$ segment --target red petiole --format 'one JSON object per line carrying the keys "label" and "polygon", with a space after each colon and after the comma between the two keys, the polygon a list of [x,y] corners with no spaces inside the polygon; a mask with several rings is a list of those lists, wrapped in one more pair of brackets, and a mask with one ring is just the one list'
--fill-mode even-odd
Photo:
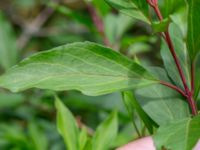
{"label": "red petiole", "polygon": [[[172,55],[179,73],[180,76],[184,87],[184,91],[178,87],[175,86],[165,82],[161,81],[160,84],[164,85],[173,89],[177,91],[183,95],[185,97],[186,97],[189,104],[191,108],[192,112],[193,115],[197,115],[198,113],[196,104],[193,98],[194,88],[194,64],[192,64],[191,71],[191,92],[187,84],[187,81],[184,74],[178,58],[174,48],[174,46],[171,39],[168,28],[164,33],[164,35],[162,36],[166,42]],[[147,0],[148,4],[153,8],[160,21],[164,20],[158,6],[158,1],[156,0]]]}

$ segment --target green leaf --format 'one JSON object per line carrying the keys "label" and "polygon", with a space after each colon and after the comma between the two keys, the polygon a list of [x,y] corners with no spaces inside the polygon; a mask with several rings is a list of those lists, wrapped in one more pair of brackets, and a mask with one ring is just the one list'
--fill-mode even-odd
{"label": "green leaf", "polygon": [[200,64],[200,54],[199,54],[196,59],[195,64],[195,86],[194,97],[195,101],[198,97],[200,90],[200,77],[199,79],[200,71],[200,66],[199,68]]}
{"label": "green leaf", "polygon": [[198,0],[187,0],[189,6],[188,17],[188,24],[187,41],[187,45],[189,54],[191,59],[194,60],[197,55],[200,51],[200,27],[200,17],[199,13],[200,5],[200,1]]}
{"label": "green leaf", "polygon": [[29,127],[29,134],[31,139],[33,143],[34,149],[37,150],[48,150],[48,142],[47,138],[44,133],[44,131],[43,133],[35,122],[30,122]]}
{"label": "green leaf", "polygon": [[109,13],[110,9],[111,9],[107,3],[103,0],[92,0],[93,6],[95,6],[98,11],[99,12],[100,12],[102,16],[104,16]]}
{"label": "green leaf", "polygon": [[[168,122],[186,118],[190,115],[188,105],[186,101],[182,99],[181,95],[180,95],[175,91],[169,88],[162,85],[151,85],[151,86],[143,88],[137,89],[135,93],[136,98],[146,113],[159,125],[163,125],[168,123]],[[166,73],[163,69],[157,68],[151,68],[152,72],[154,72],[159,77],[168,82],[170,81],[167,77]]]}
{"label": "green leaf", "polygon": [[134,22],[134,20],[130,17],[123,14],[116,15],[112,14],[110,14],[105,17],[104,25],[105,23],[105,33],[107,38],[108,36],[109,42],[113,44],[120,43],[120,41],[123,35],[127,30],[128,29],[129,29]]}
{"label": "green leaf", "polygon": [[40,53],[26,59],[11,69],[4,75],[0,79],[0,86],[11,90],[15,92],[20,91],[34,87],[44,89],[48,89],[60,91],[65,90],[71,90],[73,89],[78,90],[87,95],[98,95],[110,93],[117,91],[121,91],[127,89],[136,88],[153,84],[159,82],[155,78],[150,75],[144,68],[128,59],[120,54],[110,49],[91,42],[86,42],[82,43],[76,43],[62,46],[52,49],[52,50]]}
{"label": "green leaf", "polygon": [[64,104],[56,97],[55,106],[56,104],[57,116],[57,127],[59,132],[62,136],[66,145],[68,150],[79,150],[79,142],[78,144],[79,138],[79,132],[78,127],[74,118],[72,114]]}
{"label": "green leaf", "polygon": [[16,64],[17,60],[17,55],[16,38],[14,36],[12,27],[11,26],[8,21],[7,21],[3,15],[4,14],[0,11],[0,43],[0,66],[4,68],[4,69],[8,69],[9,68],[15,64]]}
{"label": "green leaf", "polygon": [[189,118],[168,124],[159,128],[157,132],[153,137],[154,138],[154,142],[158,150],[162,150],[163,145],[166,149],[175,150],[192,150],[197,143],[197,142],[200,138],[200,116],[197,116],[193,118]]}
{"label": "green leaf", "polygon": [[[179,28],[176,24],[172,23],[171,24],[169,28],[170,35],[171,35],[174,46],[176,52],[183,70],[185,76],[188,82],[188,86],[190,86],[190,82],[189,84],[190,78],[190,73],[188,63],[187,52],[185,44],[183,40],[183,36]],[[183,88],[182,80],[181,79],[178,71],[173,58],[167,45],[165,41],[164,40],[162,41],[161,54],[162,58],[164,62],[165,69],[166,69],[168,74],[175,84],[180,87]]]}
{"label": "green leaf", "polygon": [[153,127],[152,120],[150,118],[144,111],[134,96],[132,92],[128,91],[122,93],[124,102],[125,102],[127,109],[129,113],[129,116],[130,114],[132,119],[133,117],[133,110],[135,109],[138,114],[140,117],[142,121],[143,121],[149,132],[150,133],[152,134],[153,132]]}
{"label": "green leaf", "polygon": [[107,2],[112,6],[117,9],[121,12],[136,19],[138,19],[147,23],[150,24],[150,22],[148,12],[148,2],[147,4],[146,0],[104,0]]}
{"label": "green leaf", "polygon": [[178,12],[178,14],[180,10],[183,9],[184,9],[185,12],[186,6],[186,2],[183,0],[164,0],[161,2],[159,2],[160,5],[161,3],[160,8],[164,17],[169,17],[169,16],[174,14]]}
{"label": "green leaf", "polygon": [[118,125],[117,112],[115,111],[113,112],[112,112],[110,116],[101,124],[100,125],[97,129],[94,135],[92,142],[92,150],[105,150],[109,149],[112,143],[115,139],[117,135],[118,129]]}
{"label": "green leaf", "polygon": [[80,150],[84,150],[84,149],[86,146],[88,139],[87,133],[87,129],[84,127],[83,127],[79,135],[79,140]]}
{"label": "green leaf", "polygon": [[170,19],[168,18],[166,18],[161,21],[153,22],[152,24],[152,28],[154,33],[158,33],[166,31],[167,27],[168,28],[170,21]]}

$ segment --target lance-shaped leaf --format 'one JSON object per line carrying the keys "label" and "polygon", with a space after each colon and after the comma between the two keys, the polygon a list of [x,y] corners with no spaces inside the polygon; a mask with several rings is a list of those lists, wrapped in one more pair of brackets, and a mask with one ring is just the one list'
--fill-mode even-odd
{"label": "lance-shaped leaf", "polygon": [[188,19],[188,28],[187,39],[187,43],[188,51],[192,60],[194,59],[199,52],[200,50],[200,27],[200,17],[199,13],[200,5],[200,1],[198,0],[187,0],[189,6]]}
{"label": "lance-shaped leaf", "polygon": [[150,22],[148,12],[148,2],[147,4],[146,0],[104,0],[107,2],[112,6],[117,9],[121,12],[134,18],[145,22],[149,24],[150,24]]}
{"label": "lance-shaped leaf", "polygon": [[56,97],[55,106],[56,104],[57,116],[57,127],[59,132],[62,136],[66,145],[67,149],[70,150],[79,150],[79,131],[78,126],[74,117],[68,108],[60,101],[58,97]]}
{"label": "lance-shaped leaf", "polygon": [[92,150],[105,150],[109,149],[112,144],[113,143],[117,135],[118,129],[118,121],[117,112],[115,111],[113,111],[107,118],[104,122],[99,125],[96,131],[92,140]]}
{"label": "lance-shaped leaf", "polygon": [[0,79],[0,86],[11,90],[15,92],[35,87],[43,89],[59,90],[59,91],[72,89],[80,91],[87,95],[98,95],[110,93],[117,91],[121,91],[127,89],[136,88],[147,85],[152,84],[157,82],[144,68],[133,62],[127,58],[116,52],[110,49],[91,42],[86,42],[82,43],[77,43],[61,46],[45,52],[40,53],[26,59],[11,69],[4,75]]}
{"label": "lance-shaped leaf", "polygon": [[175,150],[192,150],[195,146],[200,138],[200,116],[196,116],[198,117],[183,119],[185,120],[180,120],[176,122],[171,123],[164,126],[162,126],[158,129],[157,133],[153,136],[155,145],[156,145],[157,150],[162,150],[164,146],[166,149]]}

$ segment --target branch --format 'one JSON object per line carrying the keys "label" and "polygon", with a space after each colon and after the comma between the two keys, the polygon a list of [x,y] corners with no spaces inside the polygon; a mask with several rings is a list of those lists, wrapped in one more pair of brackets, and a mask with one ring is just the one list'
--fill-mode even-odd
{"label": "branch", "polygon": [[160,81],[160,85],[161,84],[175,90],[182,95],[182,96],[187,97],[187,96],[183,90],[176,86],[164,81]]}
{"label": "branch", "polygon": [[102,36],[104,44],[107,46],[111,46],[109,41],[105,34],[105,30],[103,21],[101,17],[100,17],[95,9],[92,5],[88,4],[87,3],[87,7],[90,14],[92,18],[93,22],[95,25],[100,35]]}

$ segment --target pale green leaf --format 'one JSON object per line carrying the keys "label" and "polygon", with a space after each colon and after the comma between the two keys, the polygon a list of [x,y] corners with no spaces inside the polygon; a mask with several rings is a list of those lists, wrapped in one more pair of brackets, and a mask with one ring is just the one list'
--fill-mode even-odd
{"label": "pale green leaf", "polygon": [[188,24],[187,41],[187,45],[189,54],[191,59],[193,60],[197,55],[200,51],[200,27],[200,17],[199,13],[200,7],[200,1],[198,0],[187,0],[189,6],[188,17]]}
{"label": "pale green leaf", "polygon": [[72,114],[64,104],[56,97],[55,106],[56,104],[57,116],[57,127],[60,134],[63,138],[65,143],[68,150],[79,150],[79,133],[77,124]]}
{"label": "pale green leaf", "polygon": [[110,14],[105,17],[104,25],[105,23],[105,30],[106,38],[107,36],[111,44],[121,43],[118,41],[120,41],[123,35],[127,30],[128,29],[129,29],[134,22],[134,20],[130,17],[123,14],[113,15],[115,14]]}
{"label": "pale green leaf", "polygon": [[[181,32],[178,26],[174,23],[172,23],[169,28],[170,35],[172,39],[173,44],[181,65],[185,76],[188,82],[188,86],[190,86],[190,76],[188,62],[186,46],[183,40],[183,37]],[[180,87],[183,88],[182,80],[181,79],[176,65],[168,47],[165,41],[164,40],[162,41],[161,54],[164,63],[165,69],[166,69],[168,74],[175,84]]]}
{"label": "pale green leaf", "polygon": [[0,66],[4,68],[5,69],[7,69],[16,64],[17,60],[17,54],[16,39],[14,35],[13,30],[11,26],[7,20],[6,20],[1,11],[0,12]]}
{"label": "pale green leaf", "polygon": [[182,120],[177,121],[160,127],[155,135],[153,136],[155,145],[156,145],[157,150],[162,150],[162,147],[165,147],[166,149],[173,150],[192,150],[195,146],[200,138],[200,116],[197,116],[193,118],[189,118]]}
{"label": "pale green leaf", "polygon": [[[186,101],[181,95],[175,91],[169,88],[162,85],[151,85],[151,86],[135,90],[135,94],[136,98],[141,105],[145,112],[159,125],[163,125],[168,123],[168,122],[186,118],[190,115],[188,105]],[[167,77],[166,73],[163,69],[157,68],[155,68],[151,71],[154,72],[159,77],[168,82],[170,81]]]}
{"label": "pale green leaf", "polygon": [[87,131],[86,127],[83,127],[79,135],[79,140],[80,150],[84,150],[84,149],[86,146],[88,139]]}
{"label": "pale green leaf", "polygon": [[148,12],[148,2],[147,4],[146,0],[104,0],[107,2],[112,6],[117,9],[121,12],[136,19],[141,20],[149,24],[150,24],[150,22]]}
{"label": "pale green leaf", "polygon": [[92,150],[108,150],[114,141],[117,135],[118,129],[118,125],[117,112],[115,111],[113,112],[112,112],[110,116],[101,124],[100,125],[97,129],[94,135],[92,142]]}
{"label": "pale green leaf", "polygon": [[121,91],[127,89],[136,88],[153,84],[159,82],[155,78],[150,75],[144,68],[132,61],[118,53],[110,49],[91,42],[86,42],[82,43],[78,43],[70,44],[58,47],[46,52],[39,53],[26,59],[11,69],[4,75],[0,77],[0,86],[11,90],[15,92],[20,91],[34,87],[44,89],[48,89],[60,91],[65,90],[78,90],[82,92],[87,95],[98,95],[110,93],[117,91]]}

